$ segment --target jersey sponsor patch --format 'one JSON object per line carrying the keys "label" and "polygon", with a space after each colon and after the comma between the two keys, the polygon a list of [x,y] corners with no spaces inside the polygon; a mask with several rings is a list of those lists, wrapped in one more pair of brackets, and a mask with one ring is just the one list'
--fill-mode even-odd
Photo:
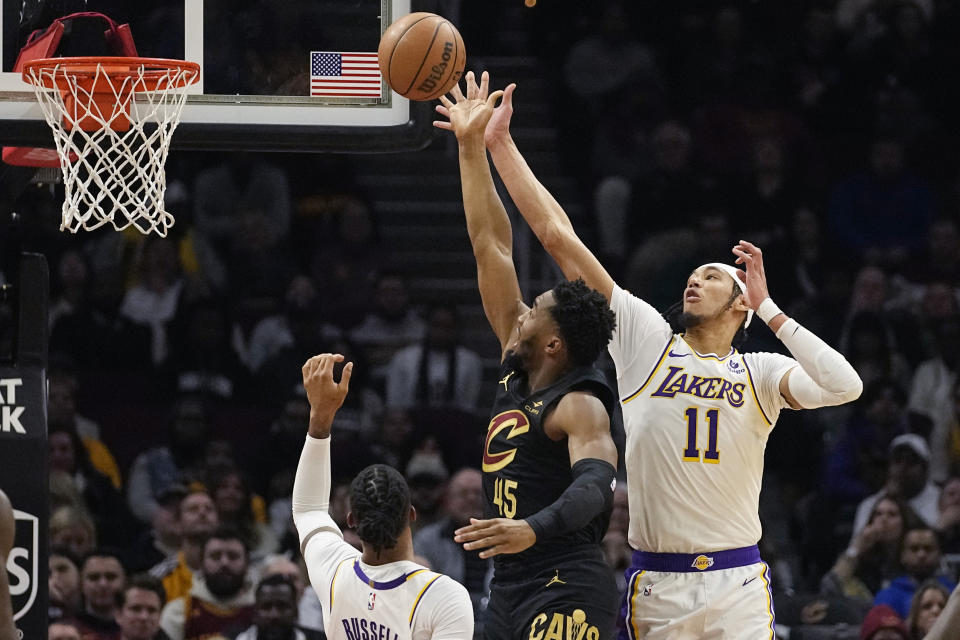
{"label": "jersey sponsor patch", "polygon": [[727,368],[733,373],[739,375],[745,373],[745,368],[742,363],[736,360],[730,359],[727,364]]}

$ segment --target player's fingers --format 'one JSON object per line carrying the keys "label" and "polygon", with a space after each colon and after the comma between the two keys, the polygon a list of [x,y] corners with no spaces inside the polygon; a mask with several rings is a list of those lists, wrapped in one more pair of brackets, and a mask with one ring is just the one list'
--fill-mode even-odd
{"label": "player's fingers", "polygon": [[477,97],[482,100],[486,100],[488,96],[489,88],[489,74],[487,71],[483,71],[481,75],[481,80],[479,89],[479,93]]}
{"label": "player's fingers", "polygon": [[481,559],[487,559],[493,557],[502,553],[506,552],[502,545],[498,545],[482,551],[478,554]]}
{"label": "player's fingers", "polygon": [[465,77],[467,92],[467,99],[476,99],[477,95],[479,91],[473,71],[468,71]]}
{"label": "player's fingers", "polygon": [[325,354],[321,364],[319,373],[324,377],[332,377],[332,372],[334,364],[338,362],[343,362],[344,356],[340,354]]}
{"label": "player's fingers", "polygon": [[[436,105],[435,110],[439,113],[449,118],[450,112],[449,107],[442,105]],[[449,105],[449,101],[445,96],[441,96],[441,99],[446,100]]]}
{"label": "player's fingers", "polygon": [[447,121],[433,121],[433,127],[449,131],[452,131],[452,125]]}
{"label": "player's fingers", "polygon": [[457,102],[462,102],[465,98],[458,84],[456,84],[451,88],[450,93],[453,95]]}
{"label": "player's fingers", "polygon": [[349,361],[344,367],[341,376],[341,380],[338,386],[342,391],[345,395],[349,390],[349,385],[352,374],[354,363]]}
{"label": "player's fingers", "polygon": [[323,359],[327,354],[317,354],[308,359],[304,366],[305,374],[308,376],[312,375],[315,373]]}
{"label": "player's fingers", "polygon": [[468,542],[463,545],[465,550],[477,550],[484,549],[495,546],[503,541],[497,536],[486,536],[478,540]]}
{"label": "player's fingers", "polygon": [[477,540],[489,534],[489,528],[485,527],[471,527],[462,528],[455,531],[455,541],[460,542],[468,542]]}
{"label": "player's fingers", "polygon": [[[449,108],[453,106],[453,104],[446,95],[442,95],[438,98],[442,104],[442,106],[439,105],[436,107],[437,111],[443,114],[449,116]],[[443,111],[440,110],[443,109]]]}
{"label": "player's fingers", "polygon": [[738,279],[743,283],[745,284],[747,279],[746,273],[741,270],[737,270],[736,274]]}
{"label": "player's fingers", "polygon": [[510,83],[504,90],[503,103],[508,109],[512,109],[512,97],[516,87],[516,83]]}
{"label": "player's fingers", "polygon": [[497,90],[487,98],[486,103],[488,107],[495,108],[497,100],[501,98],[503,94],[503,90]]}

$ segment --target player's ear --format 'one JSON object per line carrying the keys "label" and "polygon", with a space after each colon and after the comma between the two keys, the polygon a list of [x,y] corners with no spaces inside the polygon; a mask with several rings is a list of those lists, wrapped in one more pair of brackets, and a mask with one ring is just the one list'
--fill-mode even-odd
{"label": "player's ear", "polygon": [[348,511],[346,518],[346,522],[348,527],[352,528],[356,528],[356,524],[352,511]]}
{"label": "player's ear", "polygon": [[418,515],[416,510],[414,506],[412,505],[410,506],[408,522],[413,522],[417,520]]}
{"label": "player's ear", "polygon": [[740,294],[734,302],[733,306],[734,310],[746,312],[751,309],[746,305],[744,294]]}
{"label": "player's ear", "polygon": [[545,346],[546,353],[550,355],[558,355],[564,346],[562,339],[557,334],[552,334],[547,342]]}

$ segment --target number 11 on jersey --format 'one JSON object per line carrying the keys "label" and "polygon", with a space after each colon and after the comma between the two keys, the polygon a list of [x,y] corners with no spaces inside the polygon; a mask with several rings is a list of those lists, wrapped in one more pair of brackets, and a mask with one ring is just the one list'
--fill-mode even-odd
{"label": "number 11 on jersey", "polygon": [[498,476],[495,478],[493,504],[497,506],[499,514],[504,517],[513,519],[516,514],[517,510],[517,505],[515,491],[518,485],[517,481],[502,478]]}
{"label": "number 11 on jersey", "polygon": [[[698,420],[698,408],[692,407],[685,410],[687,421],[687,442],[686,447],[683,451],[683,460],[689,462],[701,462],[700,452],[697,446]],[[703,462],[715,464],[719,463],[719,452],[717,446],[719,410],[715,408],[706,411],[706,419],[708,426],[708,447],[703,453]]]}

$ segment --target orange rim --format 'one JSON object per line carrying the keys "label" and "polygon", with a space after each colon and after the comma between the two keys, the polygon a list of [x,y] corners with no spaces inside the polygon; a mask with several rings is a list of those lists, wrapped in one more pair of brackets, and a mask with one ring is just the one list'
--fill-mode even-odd
{"label": "orange rim", "polygon": [[37,84],[38,79],[43,78],[43,71],[57,69],[67,77],[92,78],[96,76],[99,67],[109,78],[121,78],[142,75],[145,81],[158,81],[169,76],[170,70],[179,70],[185,72],[171,88],[180,88],[196,82],[199,78],[200,64],[190,61],[171,59],[114,56],[110,57],[87,56],[79,57],[42,58],[23,63],[22,79],[29,84]]}

